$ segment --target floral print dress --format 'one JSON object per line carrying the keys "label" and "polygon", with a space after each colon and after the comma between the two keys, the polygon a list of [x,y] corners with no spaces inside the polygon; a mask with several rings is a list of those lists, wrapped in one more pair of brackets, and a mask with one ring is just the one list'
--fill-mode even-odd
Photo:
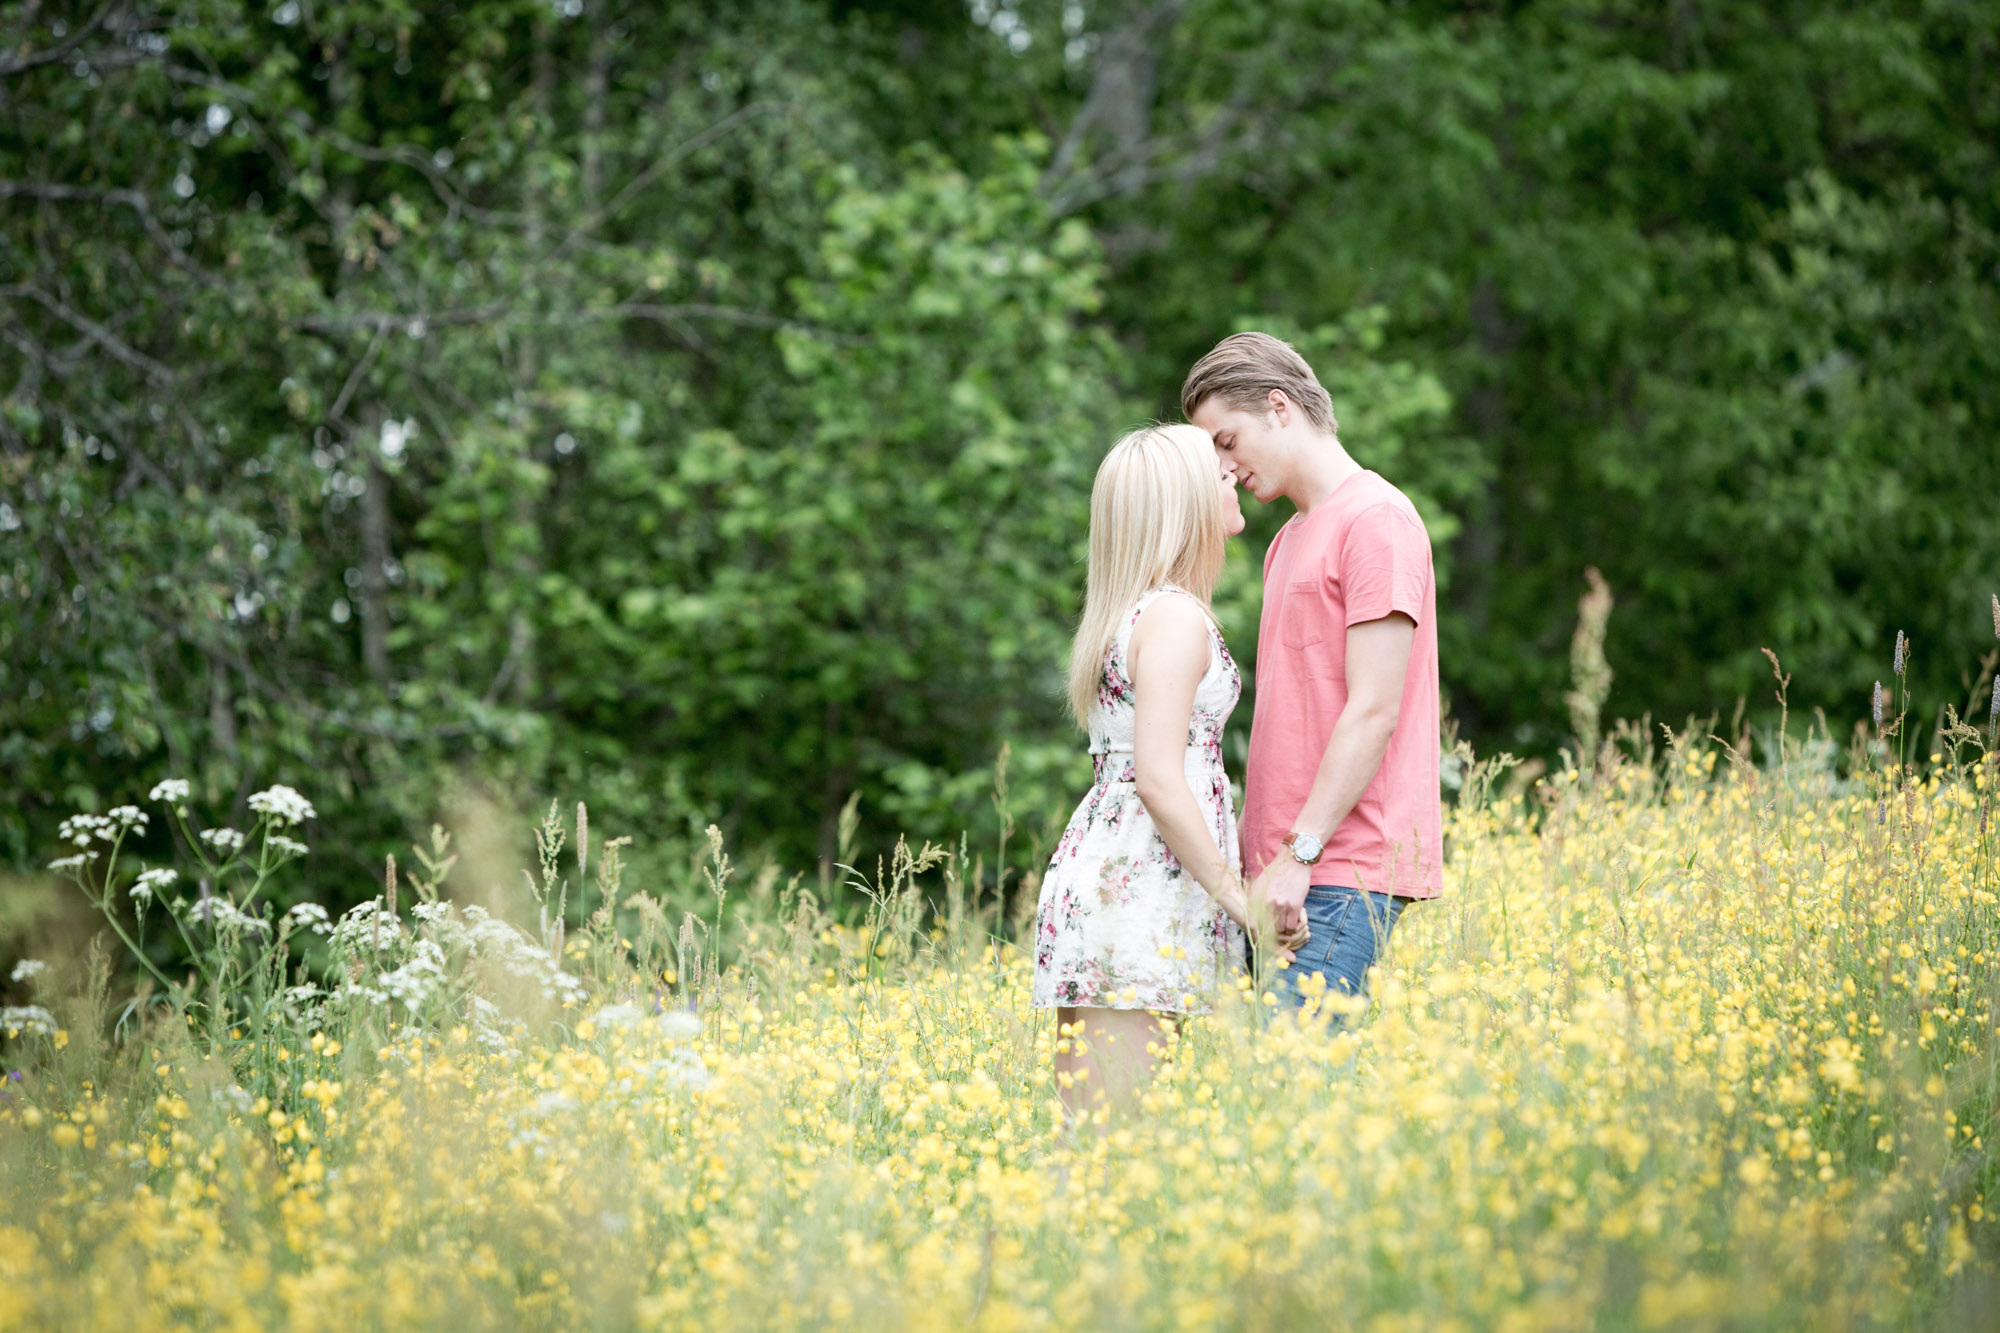
{"label": "floral print dress", "polygon": [[[1066,827],[1041,886],[1035,938],[1034,1007],[1094,1007],[1183,1013],[1208,1011],[1208,993],[1242,965],[1243,933],[1171,852],[1138,796],[1134,778],[1135,692],[1125,666],[1130,635],[1143,610],[1159,596],[1183,591],[1163,586],[1141,595],[1109,649],[1089,730],[1096,780]],[[1185,759],[1186,776],[1227,865],[1239,864],[1236,818],[1220,751],[1224,725],[1241,694],[1241,678],[1218,631],[1210,624],[1210,663],[1196,690]]]}

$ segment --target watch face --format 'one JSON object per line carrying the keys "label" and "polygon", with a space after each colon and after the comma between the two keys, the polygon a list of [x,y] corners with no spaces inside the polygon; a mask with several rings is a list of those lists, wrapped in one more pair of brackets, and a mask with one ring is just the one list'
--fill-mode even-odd
{"label": "watch face", "polygon": [[1311,864],[1317,861],[1323,849],[1322,844],[1316,839],[1308,835],[1294,834],[1288,841],[1295,859],[1306,864]]}

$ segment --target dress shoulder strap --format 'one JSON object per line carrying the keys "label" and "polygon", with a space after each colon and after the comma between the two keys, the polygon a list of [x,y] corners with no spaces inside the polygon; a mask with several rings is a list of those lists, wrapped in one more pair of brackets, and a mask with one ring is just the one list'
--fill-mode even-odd
{"label": "dress shoulder strap", "polygon": [[1128,634],[1146,608],[1160,597],[1169,594],[1178,594],[1196,602],[1212,629],[1219,629],[1219,624],[1211,608],[1192,593],[1174,584],[1162,584],[1146,591],[1137,600],[1125,627]]}

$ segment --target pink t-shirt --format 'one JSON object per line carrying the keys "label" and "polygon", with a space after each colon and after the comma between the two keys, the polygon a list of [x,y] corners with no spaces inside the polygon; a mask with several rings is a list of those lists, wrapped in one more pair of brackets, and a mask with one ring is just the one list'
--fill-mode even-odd
{"label": "pink t-shirt", "polygon": [[1442,889],[1439,696],[1435,585],[1429,536],[1415,508],[1401,492],[1378,474],[1364,470],[1348,478],[1330,497],[1282,528],[1266,554],[1263,607],[1255,670],[1256,691],[1241,834],[1245,872],[1252,874],[1287,853],[1282,844],[1306,800],[1346,698],[1345,630],[1399,611],[1416,623],[1398,722],[1379,769],[1312,869],[1311,882],[1426,899]]}

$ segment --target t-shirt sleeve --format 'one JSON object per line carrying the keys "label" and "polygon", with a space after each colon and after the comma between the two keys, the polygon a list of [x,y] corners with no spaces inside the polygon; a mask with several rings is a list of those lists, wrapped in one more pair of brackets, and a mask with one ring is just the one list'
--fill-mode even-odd
{"label": "t-shirt sleeve", "polygon": [[1340,551],[1337,574],[1341,587],[1346,627],[1382,618],[1394,612],[1402,612],[1419,624],[1424,621],[1427,602],[1426,592],[1432,576],[1432,551],[1421,521],[1393,504],[1380,504],[1355,517]]}

